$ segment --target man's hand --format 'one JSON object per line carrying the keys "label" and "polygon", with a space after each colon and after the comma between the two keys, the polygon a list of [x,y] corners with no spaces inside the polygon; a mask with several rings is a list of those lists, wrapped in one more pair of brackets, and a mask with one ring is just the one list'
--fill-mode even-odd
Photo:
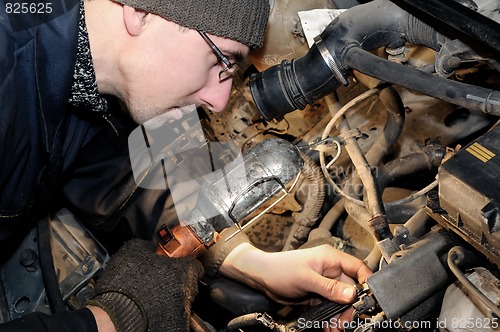
{"label": "man's hand", "polygon": [[325,245],[313,248],[285,252],[267,253],[260,250],[247,243],[243,243],[232,251],[227,257],[220,268],[221,273],[262,290],[273,299],[282,303],[288,303],[303,299],[312,293],[320,295],[332,301],[340,303],[348,303],[354,300],[356,291],[351,278],[355,278],[359,283],[363,283],[373,272],[360,260],[352,256]]}
{"label": "man's hand", "polygon": [[201,264],[192,257],[174,258],[159,255],[155,253],[155,245],[149,242],[136,239],[125,243],[111,259],[98,281],[92,298],[87,302],[87,306],[93,313],[100,331],[112,331],[113,326],[117,331],[126,332],[165,331],[189,331],[191,304],[198,290],[197,283],[203,272]]}
{"label": "man's hand", "polygon": [[[219,272],[227,276],[245,283],[264,292],[274,300],[283,304],[302,303],[317,304],[316,294],[338,303],[349,303],[355,300],[356,291],[353,278],[359,283],[364,283],[373,272],[362,261],[352,256],[326,245],[313,248],[292,251],[272,253],[267,253],[260,250],[247,243],[243,243],[234,249],[223,262]],[[351,310],[338,317],[342,321],[349,321]]]}

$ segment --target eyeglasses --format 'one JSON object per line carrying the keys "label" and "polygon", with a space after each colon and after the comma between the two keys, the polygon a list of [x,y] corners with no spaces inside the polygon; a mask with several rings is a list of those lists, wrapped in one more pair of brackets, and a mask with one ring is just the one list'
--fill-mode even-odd
{"label": "eyeglasses", "polygon": [[237,73],[239,69],[239,65],[236,63],[232,63],[220,50],[208,36],[205,32],[197,31],[205,41],[211,48],[218,60],[220,62],[225,66],[219,73],[219,81],[221,82],[225,80],[233,77]]}

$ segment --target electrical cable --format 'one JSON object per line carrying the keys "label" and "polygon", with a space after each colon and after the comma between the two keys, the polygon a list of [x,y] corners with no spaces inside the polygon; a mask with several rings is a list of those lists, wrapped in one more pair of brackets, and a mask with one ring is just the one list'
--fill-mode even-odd
{"label": "electrical cable", "polygon": [[389,207],[407,203],[412,201],[426,194],[430,191],[438,186],[438,181],[436,178],[436,180],[420,190],[404,198],[395,201],[389,202],[384,204],[385,207]]}
{"label": "electrical cable", "polygon": [[51,251],[50,230],[49,218],[44,218],[38,222],[37,228],[38,234],[38,241],[40,265],[42,272],[42,276],[46,294],[52,313],[56,313],[66,311],[66,307],[59,287],[59,283],[56,275]]}

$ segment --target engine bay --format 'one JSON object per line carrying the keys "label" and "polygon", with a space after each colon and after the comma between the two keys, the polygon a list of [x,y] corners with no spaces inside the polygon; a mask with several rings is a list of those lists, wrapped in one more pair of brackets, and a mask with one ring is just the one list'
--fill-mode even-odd
{"label": "engine bay", "polygon": [[[370,322],[351,329],[357,331],[388,330],[498,330],[497,319],[500,294],[498,275],[500,263],[498,242],[499,150],[497,112],[485,104],[473,106],[452,92],[451,81],[463,83],[469,100],[472,93],[471,86],[486,88],[490,99],[498,88],[498,51],[484,45],[477,48],[466,31],[456,26],[451,34],[436,37],[460,19],[462,9],[439,8],[448,12],[441,17],[430,10],[437,3],[422,4],[412,1],[373,1],[349,9],[334,20],[316,40],[316,48],[305,54],[296,46],[300,35],[290,22],[273,22],[281,28],[287,27],[288,44],[258,52],[256,71],[236,84],[228,111],[216,114],[207,113],[206,124],[218,140],[236,142],[243,150],[269,138],[284,138],[298,146],[304,156],[303,177],[289,199],[261,217],[245,230],[254,244],[266,251],[292,250],[323,244],[328,244],[361,258],[376,272],[369,278],[356,303],[357,315]],[[498,22],[498,3],[461,3]],[[319,312],[335,312],[335,308],[317,308],[308,318],[325,319]],[[242,330],[264,329],[266,318],[254,318],[253,326]],[[421,84],[417,82],[419,73],[403,73],[403,66],[427,73]],[[295,325],[267,328],[276,331],[300,329],[294,316]],[[461,58],[452,70],[445,69],[451,58]],[[352,60],[365,50],[371,51],[372,55]],[[264,300],[260,313],[272,311]],[[233,322],[227,330],[237,331],[238,323]],[[323,325],[309,322],[309,328],[317,328]],[[271,316],[284,320],[279,311]],[[492,37],[483,30],[485,39]],[[394,11],[394,4],[403,8]],[[448,97],[440,95],[441,88]]]}

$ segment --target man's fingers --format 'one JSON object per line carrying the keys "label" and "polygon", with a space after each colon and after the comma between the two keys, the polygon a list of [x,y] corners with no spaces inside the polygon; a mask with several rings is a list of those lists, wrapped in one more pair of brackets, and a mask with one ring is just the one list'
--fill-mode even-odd
{"label": "man's fingers", "polygon": [[342,271],[346,274],[351,277],[356,278],[359,283],[364,283],[369,276],[373,274],[373,273],[370,269],[364,262],[359,259],[344,252],[340,252],[340,260]]}
{"label": "man's fingers", "polygon": [[327,264],[331,264],[331,266],[325,266],[326,270],[324,272],[325,276],[333,277],[337,277],[339,272],[339,267],[341,272],[351,277],[356,279],[360,283],[364,283],[369,276],[373,274],[373,273],[370,269],[364,262],[357,258],[344,252],[336,250],[332,248],[328,248],[329,252],[330,253],[326,253],[331,257],[335,257],[335,259],[326,259],[325,262]]}
{"label": "man's fingers", "polygon": [[373,273],[369,267],[367,266],[362,262],[360,263],[362,263],[358,268],[354,275],[352,276],[355,277],[358,281],[360,283],[364,283],[367,279],[367,278],[373,274]]}
{"label": "man's fingers", "polygon": [[369,276],[373,274],[369,267],[367,266],[359,259],[346,253],[336,250],[328,246],[323,247],[325,255],[323,261],[323,271],[314,277],[314,285],[310,285],[316,289],[311,290],[335,302],[342,303],[351,303],[356,298],[356,288],[352,285],[356,282],[350,278],[355,278],[360,283],[364,283]]}
{"label": "man's fingers", "polygon": [[353,285],[346,283],[333,279],[327,278],[317,274],[311,284],[311,291],[316,293],[334,302],[341,303],[351,303],[355,299],[356,295],[356,289]]}

